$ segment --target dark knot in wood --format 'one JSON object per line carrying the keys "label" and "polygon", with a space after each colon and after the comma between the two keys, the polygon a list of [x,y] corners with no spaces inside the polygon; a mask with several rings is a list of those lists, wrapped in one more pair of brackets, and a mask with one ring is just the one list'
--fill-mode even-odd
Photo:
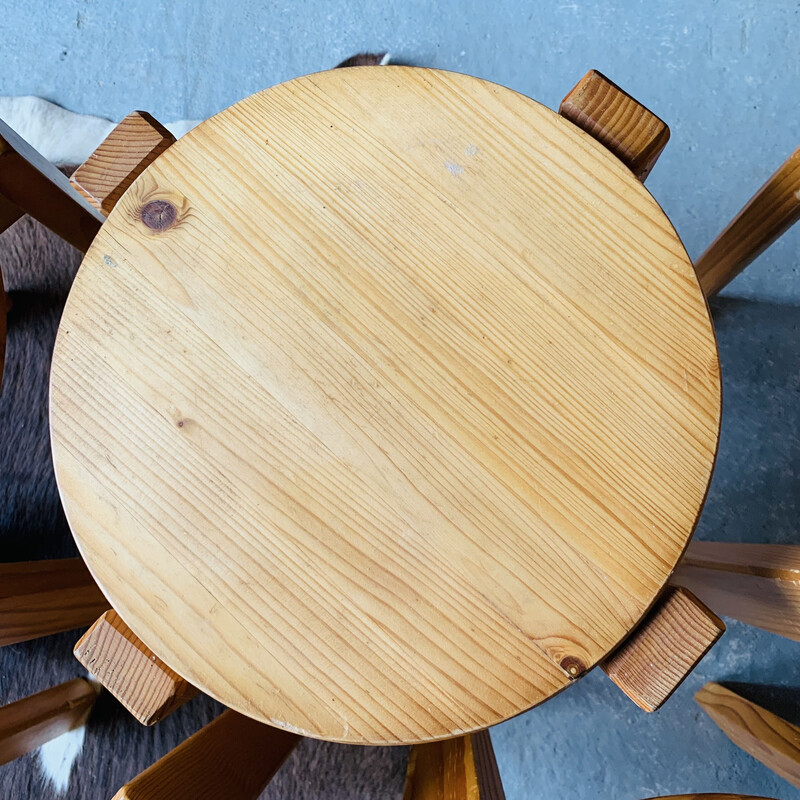
{"label": "dark knot in wood", "polygon": [[586,670],[586,666],[581,659],[574,656],[565,656],[560,662],[561,667],[572,680],[582,675]]}
{"label": "dark knot in wood", "polygon": [[173,204],[165,200],[155,200],[147,203],[140,209],[140,219],[150,229],[156,231],[163,231],[170,227],[177,219],[177,209]]}

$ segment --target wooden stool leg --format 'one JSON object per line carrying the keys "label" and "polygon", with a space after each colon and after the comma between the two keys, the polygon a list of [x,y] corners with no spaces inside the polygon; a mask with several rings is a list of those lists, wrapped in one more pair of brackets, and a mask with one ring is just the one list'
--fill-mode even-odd
{"label": "wooden stool leg", "polygon": [[19,208],[0,194],[0,233],[5,231],[21,217],[23,213]]}
{"label": "wooden stool leg", "polygon": [[670,135],[668,125],[599,72],[591,69],[562,101],[558,113],[569,120],[599,141],[634,173],[639,180],[644,181],[666,145]]}
{"label": "wooden stool leg", "polygon": [[[76,194],[63,174],[4,123],[0,120],[0,234],[27,212],[78,249],[85,252],[102,224],[102,217]],[[0,389],[4,369],[6,336],[6,318],[9,304],[0,273]]]}
{"label": "wooden stool leg", "polygon": [[200,797],[221,798],[228,800],[256,800],[300,740],[299,736],[255,721],[233,711],[228,710],[120,789],[112,800],[195,800]]}
{"label": "wooden stool leg", "polygon": [[2,205],[7,210],[10,205],[31,215],[78,249],[85,252],[102,224],[103,217],[75,192],[64,175],[9,127],[0,120],[0,193],[5,201]]}
{"label": "wooden stool leg", "polygon": [[403,800],[504,800],[505,796],[499,774],[489,733],[487,730],[455,738],[417,745],[412,748],[409,760]]}
{"label": "wooden stool leg", "polygon": [[717,683],[708,683],[695,695],[695,699],[733,743],[750,754],[796,787],[800,788],[800,729],[772,713]]}
{"label": "wooden stool leg", "polygon": [[703,290],[707,296],[712,296],[724,287],[800,218],[800,146],[776,171],[697,260],[695,266]]}
{"label": "wooden stool leg", "polygon": [[83,666],[143,724],[152,726],[198,694],[199,690],[188,683],[153,654],[133,633],[114,610],[109,610],[93,624],[75,646],[74,653]]}
{"label": "wooden stool leg", "polygon": [[16,643],[88,625],[110,606],[80,558],[68,559],[0,564],[0,646]]}
{"label": "wooden stool leg", "polygon": [[[102,222],[126,189],[144,169],[175,141],[175,137],[147,113],[137,111],[126,117],[69,180],[56,168],[0,120],[0,234],[27,212],[83,252],[88,249]],[[2,378],[5,356],[7,297],[0,284],[0,382]]]}
{"label": "wooden stool leg", "polygon": [[175,141],[175,137],[148,113],[137,111],[125,117],[85,162],[73,173],[70,182],[87,200],[96,209],[107,216],[125,191],[144,170],[148,166]]}
{"label": "wooden stool leg", "polygon": [[673,583],[688,588],[716,612],[800,642],[800,545],[744,544],[696,541],[691,543],[672,578]]}
{"label": "wooden stool leg", "polygon": [[83,724],[97,697],[97,691],[88,681],[78,678],[7,705],[0,708],[0,766],[37,748],[54,738]]}
{"label": "wooden stool leg", "polygon": [[616,685],[640,707],[647,711],[655,711],[666,701],[724,632],[724,623],[687,590],[669,587],[644,620],[610,657],[599,664]]}
{"label": "wooden stool leg", "polygon": [[[131,183],[163,152],[175,141],[175,137],[149,114],[138,111],[125,117],[69,180],[0,120],[0,232],[4,231],[26,211],[82,251],[86,251],[102,222]],[[2,378],[5,354],[7,302],[4,289],[0,284],[0,382]]]}

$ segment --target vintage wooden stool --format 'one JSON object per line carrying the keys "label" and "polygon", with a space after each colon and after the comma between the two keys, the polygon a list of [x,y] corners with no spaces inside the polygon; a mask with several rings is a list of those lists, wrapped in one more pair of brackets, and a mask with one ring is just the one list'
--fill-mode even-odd
{"label": "vintage wooden stool", "polygon": [[[114,610],[104,614],[75,647],[77,656],[145,723],[154,723],[201,689],[233,709],[172,754],[182,766],[155,765],[119,796],[169,797],[170,775],[226,778],[207,753],[216,751],[236,775],[255,763],[253,785],[263,786],[301,735],[354,743],[414,743],[406,797],[432,798],[445,773],[487,798],[502,796],[486,728],[548,699],[598,663],[642,708],[656,709],[724,630],[722,622],[686,589],[667,585],[696,524],[713,468],[720,422],[719,360],[705,296],[717,290],[788,225],[786,209],[732,254],[736,223],[703,269],[692,265],[674,229],[642,183],[669,137],[664,123],[596,72],[588,75],[554,113],[527,98],[479,79],[431,70],[389,67],[340,70],[289,81],[236,104],[176,142],[147,115],[131,115],[72,181],[107,218],[86,256],[62,318],[51,374],[51,425],[55,466],[64,506],[81,553]],[[223,744],[247,739],[271,760]]]}
{"label": "vintage wooden stool", "polygon": [[633,630],[663,590],[691,535],[707,490],[716,451],[720,416],[719,363],[706,299],[678,236],[638,178],[607,149],[563,117],[510,90],[470,77],[412,68],[362,68],[310,75],[248,98],[203,124],[164,152],[117,203],[87,254],[65,308],[53,359],[51,409],[54,464],[67,516],[86,562],[118,615],[175,673],[244,715],[303,735],[359,744],[422,742],[486,728],[544,701],[608,656]]}

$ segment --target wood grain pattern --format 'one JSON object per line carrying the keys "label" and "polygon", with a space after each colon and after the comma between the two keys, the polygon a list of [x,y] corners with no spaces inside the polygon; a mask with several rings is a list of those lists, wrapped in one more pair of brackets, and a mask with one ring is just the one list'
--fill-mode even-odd
{"label": "wood grain pattern", "polygon": [[800,546],[692,541],[672,578],[674,584],[686,587],[716,612],[800,642]]}
{"label": "wood grain pattern", "polygon": [[[76,658],[144,725],[155,724],[198,694],[198,690],[162,662],[128,627],[112,608],[100,617],[76,644],[74,651]],[[69,182],[99,211],[107,216],[134,180],[163,152],[175,141],[175,137],[149,114],[137,111],[124,118],[87,160],[73,174]]]}
{"label": "wood grain pattern", "polygon": [[57,481],[75,539],[118,612],[159,658],[197,687],[244,714],[309,735],[342,741],[388,743],[425,741],[483,728],[543,701],[607,655],[640,620],[672,572],[696,521],[715,457],[720,414],[719,361],[705,301],[681,242],[653,199],[624,166],[559,115],[513,92],[465,75],[391,66],[344,69],[298,79],[246,99],[179,139],[131,186],[110,215],[73,284],[56,343],[51,381],[51,428]]}
{"label": "wood grain pattern", "polygon": [[750,754],[796,787],[800,788],[800,729],[772,713],[717,683],[708,683],[695,695],[695,699],[732,742]]}
{"label": "wood grain pattern", "polygon": [[94,238],[104,218],[76,193],[65,176],[7,125],[0,120],[0,193],[7,202],[21,211],[29,214],[81,251],[85,252]]}
{"label": "wood grain pattern", "polygon": [[299,741],[299,736],[257,722],[233,711],[228,710],[120,789],[112,800],[254,800],[258,797]]}
{"label": "wood grain pattern", "polygon": [[410,754],[403,800],[506,800],[499,774],[489,733],[485,730],[447,740],[415,745]]}
{"label": "wood grain pattern", "polygon": [[725,624],[689,591],[679,588],[669,587],[645,619],[624,643],[607,659],[601,663],[601,667],[615,684],[642,709],[653,712],[662,706],[725,631]]}
{"label": "wood grain pattern", "polygon": [[75,656],[98,681],[109,691],[143,724],[152,726],[198,694],[198,690],[189,684],[154,655],[144,643],[135,636],[113,609],[104,613],[79,640],[74,649]]}
{"label": "wood grain pattern", "polygon": [[669,127],[658,117],[599,72],[591,69],[566,96],[559,107],[559,113],[599,141],[628,167],[643,183],[668,142],[670,135]]}
{"label": "wood grain pattern", "polygon": [[724,287],[800,218],[800,148],[799,146],[759,190],[697,260],[695,266],[701,285],[707,296],[712,296]]}
{"label": "wood grain pattern", "polygon": [[110,606],[81,559],[73,558],[0,564],[0,646],[11,644],[89,625]]}
{"label": "wood grain pattern", "polygon": [[79,678],[0,707],[0,766],[37,748],[59,735],[83,724],[97,697],[96,689],[86,680]]}
{"label": "wood grain pattern", "polygon": [[141,111],[135,111],[124,118],[94,152],[72,175],[70,183],[96,209],[107,216],[121,196],[144,170],[148,166],[175,141],[175,137],[162,125],[149,114]]}

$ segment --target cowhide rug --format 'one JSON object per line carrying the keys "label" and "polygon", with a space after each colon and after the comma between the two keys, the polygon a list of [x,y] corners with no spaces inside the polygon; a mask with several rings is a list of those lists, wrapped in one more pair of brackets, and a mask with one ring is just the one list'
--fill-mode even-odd
{"label": "cowhide rug", "polygon": [[[13,306],[8,319],[7,357],[0,401],[0,558],[5,562],[77,555],[59,500],[50,458],[47,403],[50,357],[63,305],[81,259],[78,252],[26,216],[0,237],[0,263]],[[34,753],[0,767],[0,798],[11,800],[57,798],[73,800],[109,800],[121,786],[221,712],[221,705],[202,695],[150,729],[138,724],[108,693],[102,693],[84,729],[67,734]],[[304,740],[261,797],[276,800],[390,800],[401,797],[408,749],[359,747]],[[113,126],[106,120],[76,116],[37,98],[0,98],[0,115],[55,163],[82,161]],[[81,630],[0,648],[0,704],[5,704],[83,674],[71,650]],[[189,129],[193,123],[178,123],[172,128],[177,135]]]}

